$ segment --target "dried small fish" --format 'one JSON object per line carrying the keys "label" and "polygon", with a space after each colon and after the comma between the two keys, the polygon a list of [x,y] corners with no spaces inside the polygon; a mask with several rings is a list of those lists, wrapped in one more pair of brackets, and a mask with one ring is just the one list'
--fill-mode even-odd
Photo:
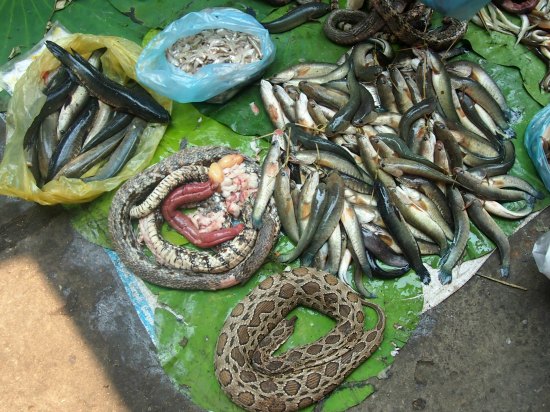
{"label": "dried small fish", "polygon": [[208,29],[191,36],[184,37],[178,40],[170,47],[166,51],[166,58],[172,64],[186,72],[192,74],[196,73],[201,67],[211,64],[227,63],[238,64],[247,64],[261,60],[263,56],[259,37],[249,34],[226,29]]}

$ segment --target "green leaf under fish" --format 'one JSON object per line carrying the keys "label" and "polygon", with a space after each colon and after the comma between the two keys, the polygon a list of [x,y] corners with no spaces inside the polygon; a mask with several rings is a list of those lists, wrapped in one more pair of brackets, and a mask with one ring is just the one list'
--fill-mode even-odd
{"label": "green leaf under fish", "polygon": [[135,22],[150,28],[162,28],[177,19],[188,13],[202,10],[206,8],[219,7],[231,7],[248,13],[261,20],[274,9],[270,6],[267,2],[256,0],[243,1],[233,0],[202,0],[188,1],[166,0],[149,1],[121,0],[108,0],[112,5],[122,13],[130,17]]}

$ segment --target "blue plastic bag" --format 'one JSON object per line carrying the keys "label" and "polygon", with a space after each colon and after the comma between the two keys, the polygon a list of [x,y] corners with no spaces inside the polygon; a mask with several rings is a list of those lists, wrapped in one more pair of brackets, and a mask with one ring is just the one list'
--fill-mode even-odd
{"label": "blue plastic bag", "polygon": [[546,158],[542,145],[542,136],[550,126],[550,105],[548,105],[534,115],[527,128],[524,140],[524,144],[533,163],[540,177],[548,190],[550,190],[550,166],[548,161]]}
{"label": "blue plastic bag", "polygon": [[443,15],[453,17],[460,20],[465,20],[471,18],[476,13],[485,5],[491,1],[489,0],[457,0],[453,1],[447,0],[422,0],[423,3],[432,8],[442,13]]}
{"label": "blue plastic bag", "polygon": [[[230,8],[211,8],[196,12],[189,13],[169,25],[149,42],[139,57],[136,66],[136,72],[139,82],[162,95],[181,103],[209,101],[221,103],[229,98],[241,87],[250,82],[259,78],[263,72],[275,58],[275,47],[269,36],[269,32],[253,17],[236,9]],[[257,36],[260,40],[262,55],[261,60],[247,64],[234,64],[230,63],[210,64],[202,67],[194,74],[187,73],[167,61],[166,56],[166,50],[182,37],[193,35],[204,30],[223,28]]]}

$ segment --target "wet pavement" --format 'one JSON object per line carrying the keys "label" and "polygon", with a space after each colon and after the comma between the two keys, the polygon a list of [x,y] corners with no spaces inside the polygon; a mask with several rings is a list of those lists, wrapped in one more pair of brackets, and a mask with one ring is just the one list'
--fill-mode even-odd
{"label": "wet pavement", "polygon": [[[71,228],[69,213],[61,207],[45,207],[12,198],[0,197],[0,271],[3,279],[0,295],[0,363],[5,366],[0,378],[0,398],[6,410],[80,410],[187,411],[200,410],[188,401],[164,373],[157,358],[154,346],[139,319],[104,249],[85,240]],[[416,331],[385,375],[371,380],[377,392],[354,410],[385,411],[419,410],[434,411],[550,411],[550,281],[539,273],[531,256],[531,249],[538,236],[550,229],[550,208],[511,237],[513,256],[510,282],[525,287],[527,291],[513,288],[476,276],[456,293],[437,307],[424,314]],[[482,268],[479,274],[494,277],[498,274],[498,257],[495,253]],[[61,314],[66,322],[56,321]],[[54,396],[63,388],[63,396]]]}

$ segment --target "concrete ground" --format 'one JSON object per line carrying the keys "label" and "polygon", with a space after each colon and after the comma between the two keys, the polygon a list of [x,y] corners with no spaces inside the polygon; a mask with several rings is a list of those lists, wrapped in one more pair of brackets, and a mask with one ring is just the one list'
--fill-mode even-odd
{"label": "concrete ground", "polygon": [[[188,411],[199,410],[182,396],[160,367],[154,347],[140,322],[108,257],[102,248],[88,242],[71,228],[68,213],[60,207],[45,207],[0,196],[0,280],[0,410],[13,411],[33,410],[42,411]],[[513,253],[511,281],[528,289],[524,291],[500,285],[477,275],[449,299],[424,315],[414,335],[397,357],[385,380],[373,379],[376,393],[354,411],[545,411],[550,409],[550,281],[539,273],[531,257],[531,249],[537,237],[550,226],[550,208],[511,238]],[[493,255],[479,273],[492,276],[497,273],[497,256]]]}

